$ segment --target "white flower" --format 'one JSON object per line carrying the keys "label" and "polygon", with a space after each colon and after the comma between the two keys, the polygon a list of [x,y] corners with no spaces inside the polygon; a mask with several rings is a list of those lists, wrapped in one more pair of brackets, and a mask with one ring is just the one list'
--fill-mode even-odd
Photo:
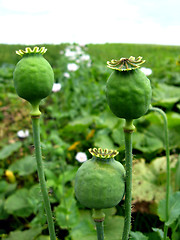
{"label": "white flower", "polygon": [[61,90],[61,84],[59,83],[54,83],[53,85],[52,92],[57,92]]}
{"label": "white flower", "polygon": [[69,78],[70,76],[71,75],[67,72],[66,71],[63,75],[64,77]]}
{"label": "white flower", "polygon": [[83,163],[83,162],[87,161],[87,157],[86,153],[82,152],[78,152],[75,157],[75,159],[79,162]]}
{"label": "white flower", "polygon": [[81,61],[89,61],[90,60],[90,56],[87,54],[83,54],[80,58]]}
{"label": "white flower", "polygon": [[67,66],[67,68],[68,70],[74,72],[72,71],[76,71],[79,67],[77,64],[73,63],[69,63]]}
{"label": "white flower", "polygon": [[74,51],[69,50],[71,49],[66,49],[65,56],[69,58],[71,60],[75,60],[77,55],[78,54]]}
{"label": "white flower", "polygon": [[91,67],[91,61],[88,61],[87,66],[87,67]]}
{"label": "white flower", "polygon": [[77,53],[78,54],[82,54],[83,53],[81,47],[77,45],[75,48],[75,50]]}
{"label": "white flower", "polygon": [[152,70],[149,68],[147,68],[143,67],[139,69],[147,76],[148,76],[152,74]]}
{"label": "white flower", "polygon": [[26,129],[25,131],[23,130],[21,130],[17,132],[17,136],[20,138],[27,138],[29,135],[29,130]]}

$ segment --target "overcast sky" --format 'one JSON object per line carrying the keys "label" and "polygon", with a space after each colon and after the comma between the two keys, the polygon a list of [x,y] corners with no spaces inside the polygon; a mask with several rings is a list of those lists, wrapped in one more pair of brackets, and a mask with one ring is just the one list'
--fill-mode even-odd
{"label": "overcast sky", "polygon": [[128,0],[124,1],[118,0],[33,0],[0,0],[0,21],[1,25],[0,32],[0,43],[17,44],[33,44],[52,43],[57,44],[65,42],[73,43],[74,42],[81,44],[92,43],[104,43],[108,42],[129,43],[147,43],[169,45],[180,45],[180,0]]}

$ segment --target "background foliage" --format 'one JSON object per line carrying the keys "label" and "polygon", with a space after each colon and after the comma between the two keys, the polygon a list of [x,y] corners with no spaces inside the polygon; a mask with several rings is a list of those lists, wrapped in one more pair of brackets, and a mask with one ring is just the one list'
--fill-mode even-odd
{"label": "background foliage", "polygon": [[[76,201],[73,190],[75,173],[81,164],[76,158],[77,152],[84,152],[89,159],[88,147],[98,147],[116,149],[121,153],[115,158],[124,165],[124,150],[123,121],[116,118],[108,109],[104,92],[106,80],[112,71],[106,67],[106,61],[122,57],[141,56],[146,60],[144,67],[152,69],[152,73],[149,77],[153,90],[152,105],[162,108],[167,114],[169,127],[172,181],[171,179],[172,204],[178,202],[180,186],[180,164],[178,158],[180,148],[180,47],[174,46],[143,45],[127,44],[111,44],[80,46],[76,44],[71,45],[67,43],[58,45],[43,45],[48,48],[45,58],[52,64],[55,75],[55,82],[61,84],[61,90],[53,93],[41,103],[42,114],[41,121],[41,136],[45,170],[49,192],[55,218],[56,232],[59,239],[73,240],[96,239],[96,233],[91,217],[91,211],[83,207]],[[0,51],[0,196],[0,234],[2,239],[15,240],[31,239],[44,240],[49,239],[37,176],[32,137],[32,130],[28,104],[16,95],[13,85],[13,71],[19,57],[15,55],[15,50],[24,49],[23,45],[6,45],[0,44]],[[133,136],[133,152],[134,156],[133,179],[132,239],[161,239],[164,219],[163,210],[164,205],[166,170],[166,161],[164,147],[163,122],[159,114],[151,112],[135,121],[136,130]],[[124,200],[115,208],[106,210],[105,231],[106,239],[111,240],[121,239],[124,216]],[[172,239],[176,240],[180,239],[179,207],[177,206],[175,218],[173,212],[168,223],[171,229],[170,235]],[[18,137],[17,131],[29,129],[29,136],[23,138]],[[76,64],[70,67],[70,63]]]}

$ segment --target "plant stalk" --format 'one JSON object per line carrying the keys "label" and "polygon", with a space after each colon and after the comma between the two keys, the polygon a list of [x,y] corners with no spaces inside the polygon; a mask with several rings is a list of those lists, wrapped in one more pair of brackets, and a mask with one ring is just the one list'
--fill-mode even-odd
{"label": "plant stalk", "polygon": [[102,210],[103,209],[93,209],[93,212],[92,217],[94,220],[96,227],[97,236],[97,240],[104,240],[104,224],[103,226],[105,215]]}
{"label": "plant stalk", "polygon": [[[170,187],[170,178],[171,180],[170,171],[170,166],[169,149],[169,141],[168,124],[167,117],[164,111],[156,107],[152,107],[148,110],[158,112],[163,117],[164,125],[165,141],[166,159],[167,164],[166,171],[167,172],[166,177],[166,222],[168,221],[169,217],[169,211]],[[167,239],[168,227],[165,223],[164,225],[164,240],[166,240]]]}
{"label": "plant stalk", "polygon": [[104,240],[104,230],[103,221],[98,221],[100,222],[96,221],[95,220],[97,235],[97,240]]}
{"label": "plant stalk", "polygon": [[126,120],[124,129],[125,141],[125,152],[126,170],[126,183],[125,202],[125,217],[123,233],[122,240],[128,240],[131,226],[131,209],[132,191],[132,134],[135,128],[133,124],[133,120]]}
{"label": "plant stalk", "polygon": [[50,237],[51,240],[56,240],[56,238],[52,214],[50,203],[47,190],[46,185],[43,167],[42,157],[40,141],[40,133],[39,120],[40,116],[32,117],[33,134],[34,140],[35,149],[35,153],[37,164],[37,169],[40,186],[43,198],[44,204],[45,209],[47,218],[48,226]]}

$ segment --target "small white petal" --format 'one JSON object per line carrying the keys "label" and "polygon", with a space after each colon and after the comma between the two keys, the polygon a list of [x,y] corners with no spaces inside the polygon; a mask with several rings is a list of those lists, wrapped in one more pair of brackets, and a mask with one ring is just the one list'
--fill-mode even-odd
{"label": "small white petal", "polygon": [[139,69],[147,76],[151,75],[152,73],[152,69],[143,67]]}
{"label": "small white petal", "polygon": [[79,64],[80,63],[80,59],[77,59],[75,62]]}
{"label": "small white petal", "polygon": [[87,67],[91,67],[91,61],[88,61],[87,66]]}
{"label": "small white petal", "polygon": [[70,78],[70,74],[67,72],[66,72],[62,75],[65,76],[63,77]]}
{"label": "small white petal", "polygon": [[20,138],[25,138],[29,136],[29,130],[26,129],[25,131],[23,130],[21,130],[17,132],[17,136]]}
{"label": "small white petal", "polygon": [[83,54],[80,58],[81,61],[89,61],[90,60],[90,56],[87,54]]}
{"label": "small white petal", "polygon": [[54,83],[53,85],[52,92],[57,92],[61,90],[61,84],[59,83]]}
{"label": "small white petal", "polygon": [[68,70],[73,72],[74,71],[78,70],[79,66],[77,64],[73,63],[69,63],[67,66],[67,68]]}
{"label": "small white petal", "polygon": [[79,162],[83,163],[83,162],[87,161],[87,157],[86,153],[82,152],[78,152],[75,157],[75,159]]}

